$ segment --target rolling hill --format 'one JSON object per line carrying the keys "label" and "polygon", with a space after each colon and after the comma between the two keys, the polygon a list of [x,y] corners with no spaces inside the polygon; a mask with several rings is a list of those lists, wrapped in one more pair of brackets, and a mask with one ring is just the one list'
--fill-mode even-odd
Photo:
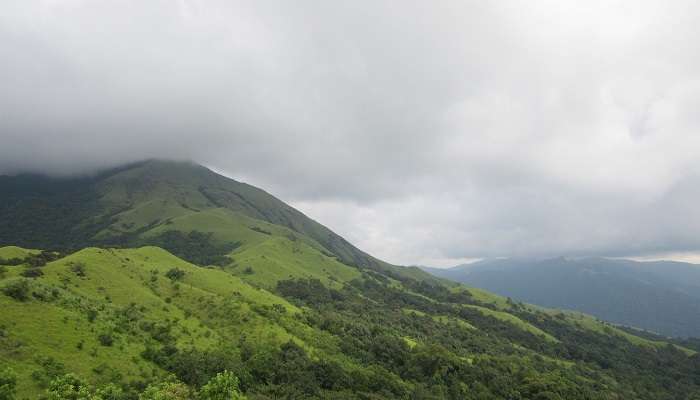
{"label": "rolling hill", "polygon": [[[25,175],[0,177],[0,395],[16,392],[16,399],[89,399],[93,400],[214,399],[207,388],[225,371],[233,372],[248,399],[695,399],[700,393],[700,357],[694,350],[656,337],[627,331],[583,314],[536,307],[434,277],[417,269],[390,265],[367,255],[326,228],[263,191],[190,163],[148,160],[89,177],[62,179]],[[78,398],[78,389],[91,394]]]}
{"label": "rolling hill", "polygon": [[574,260],[558,258],[546,260],[489,260],[447,269],[425,269],[435,275],[478,287],[522,301],[543,306],[581,311],[605,320],[628,326],[640,328],[668,336],[687,337],[700,337],[700,266],[677,262],[637,262],[628,260],[592,258]]}

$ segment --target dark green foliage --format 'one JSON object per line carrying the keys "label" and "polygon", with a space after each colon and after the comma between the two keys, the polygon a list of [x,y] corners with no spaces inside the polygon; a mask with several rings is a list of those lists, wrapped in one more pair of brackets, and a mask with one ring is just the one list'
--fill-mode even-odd
{"label": "dark green foliage", "polygon": [[[572,324],[560,322],[554,317],[522,311],[513,313],[559,338],[561,343],[550,342],[508,323],[483,314],[475,309],[456,306],[456,304],[472,304],[487,307],[468,296],[454,296],[436,287],[404,282],[425,296],[452,301],[440,303],[395,288],[367,273],[365,278],[340,291],[340,296],[331,296],[328,288],[308,280],[281,281],[276,291],[295,302],[313,307],[306,319],[314,326],[338,337],[341,351],[347,356],[366,366],[365,371],[373,371],[372,379],[363,380],[351,374],[348,386],[355,391],[386,392],[383,396],[394,398],[409,395],[413,398],[460,399],[606,399],[611,398],[666,399],[663,394],[674,393],[677,397],[700,389],[700,370],[695,369],[699,362],[672,348],[654,350],[634,345],[623,338],[576,329]],[[399,311],[406,306],[433,315],[446,315],[465,320],[478,327],[476,331],[467,331],[459,326],[437,322],[430,317],[411,316]],[[571,360],[574,364],[566,369],[529,351]],[[619,383],[612,388],[594,384],[609,374]],[[327,373],[339,375],[335,381],[344,382],[346,374],[332,368],[315,366]],[[420,338],[427,343],[410,348],[402,337]],[[315,378],[321,388],[326,389],[333,380],[323,379],[324,374],[317,374]],[[402,383],[408,381],[416,386],[410,394]],[[672,381],[663,378],[673,368],[676,379]],[[373,385],[371,380],[383,377],[380,385]],[[464,357],[475,357],[473,362],[465,362]],[[485,358],[474,354],[489,354]],[[513,348],[516,343],[522,350]]]}
{"label": "dark green foliage", "polygon": [[286,280],[278,282],[276,289],[282,296],[298,300],[305,304],[310,304],[317,305],[329,302],[333,300],[342,300],[342,294],[336,290],[329,289],[317,279],[301,279],[297,280]]}
{"label": "dark green foliage", "polygon": [[43,267],[49,262],[59,259],[61,256],[60,252],[42,250],[39,254],[34,254],[27,257],[24,261],[29,267]]}
{"label": "dark green foliage", "polygon": [[43,275],[44,274],[41,268],[26,268],[20,273],[22,277],[31,278],[37,278]]}
{"label": "dark green foliage", "polygon": [[36,254],[31,254],[24,258],[20,258],[4,259],[0,258],[0,265],[8,265],[13,266],[25,264],[29,268],[37,268],[45,266],[49,262],[53,261],[61,257],[60,253],[53,251],[48,251],[44,250]]}
{"label": "dark green foliage", "polygon": [[32,372],[31,377],[41,387],[46,387],[50,384],[52,380],[65,374],[66,370],[63,364],[51,357],[41,357],[36,360],[40,368]]}
{"label": "dark green foliage", "polygon": [[81,277],[85,277],[86,275],[86,267],[84,263],[80,262],[74,262],[70,264],[70,269],[76,276]]}
{"label": "dark green foliage", "polygon": [[98,336],[98,340],[99,342],[102,346],[106,346],[108,347],[113,345],[114,341],[114,339],[111,333],[103,333]]}
{"label": "dark green foliage", "polygon": [[14,266],[19,265],[20,265],[25,262],[25,259],[21,258],[17,258],[17,257],[9,259],[5,259],[1,257],[0,258],[0,265]]}
{"label": "dark green foliage", "polygon": [[96,179],[56,179],[34,175],[20,175],[15,177],[0,176],[0,213],[0,239],[0,245],[16,245],[29,248],[58,249],[73,249],[82,247],[98,232],[108,224],[108,220],[96,221],[91,224],[85,222],[90,216],[100,212],[101,208],[98,202],[98,195],[93,186]]}
{"label": "dark green foliage", "polygon": [[212,234],[195,231],[185,233],[178,231],[171,230],[165,232],[158,236],[139,241],[141,245],[152,245],[162,247],[177,256],[198,265],[226,265],[231,261],[226,255],[235,249],[240,246],[240,242],[219,244],[212,238]]}
{"label": "dark green foliage", "polygon": [[91,308],[86,311],[87,320],[92,323],[96,318],[98,316],[98,312],[95,310]]}
{"label": "dark green foliage", "polygon": [[2,292],[6,295],[15,299],[19,301],[25,301],[29,299],[30,287],[29,281],[25,279],[14,281],[8,284],[2,288]]}
{"label": "dark green foliage", "polygon": [[269,231],[256,226],[251,226],[250,229],[256,232],[261,233],[266,235],[270,235],[273,233]]}
{"label": "dark green foliage", "polygon": [[185,271],[181,269],[177,268],[172,268],[165,273],[166,277],[173,281],[173,282],[182,280],[183,279],[185,275]]}
{"label": "dark green foliage", "polygon": [[0,371],[0,400],[13,400],[15,399],[17,380],[17,376],[11,368],[7,367]]}

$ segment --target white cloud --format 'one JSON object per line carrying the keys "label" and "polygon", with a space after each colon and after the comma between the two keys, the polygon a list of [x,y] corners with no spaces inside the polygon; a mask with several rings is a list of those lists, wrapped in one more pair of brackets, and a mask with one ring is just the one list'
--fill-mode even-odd
{"label": "white cloud", "polygon": [[374,254],[398,263],[438,263],[490,256],[531,255],[623,255],[700,250],[700,225],[693,207],[700,199],[696,189],[700,167],[700,57],[696,50],[700,7],[694,2],[553,1],[533,2],[299,2],[204,0],[154,1],[10,1],[0,11],[0,173],[24,170],[74,173],[149,157],[190,158],[277,193]]}

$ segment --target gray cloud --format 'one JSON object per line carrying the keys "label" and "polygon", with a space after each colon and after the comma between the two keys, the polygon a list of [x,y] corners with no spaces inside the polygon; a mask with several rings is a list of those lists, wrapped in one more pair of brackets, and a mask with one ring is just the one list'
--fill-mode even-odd
{"label": "gray cloud", "polygon": [[700,56],[696,53],[700,7],[694,2],[579,2],[575,1],[509,2],[287,2],[204,0],[155,1],[9,0],[0,15],[0,174],[29,170],[69,175],[150,157],[192,159],[272,191],[376,255],[400,263],[428,263],[489,256],[536,255],[633,255],[700,250],[700,222],[693,206],[699,203],[700,145]]}

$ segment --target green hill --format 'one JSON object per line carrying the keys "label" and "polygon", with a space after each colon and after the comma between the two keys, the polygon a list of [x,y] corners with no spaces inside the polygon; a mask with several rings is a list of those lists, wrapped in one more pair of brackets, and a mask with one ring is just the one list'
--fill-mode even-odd
{"label": "green hill", "polygon": [[441,281],[413,268],[394,267],[363,253],[332,232],[259,189],[219,176],[204,168],[184,163],[149,161],[110,171],[93,177],[67,180],[30,176],[0,177],[2,220],[0,270],[0,396],[9,366],[17,376],[17,399],[39,399],[55,379],[73,372],[97,389],[114,382],[124,394],[110,399],[137,399],[147,386],[175,380],[197,391],[224,369],[234,373],[248,399],[689,399],[700,393],[700,357],[692,350],[615,328],[592,317],[529,306],[483,291]]}
{"label": "green hill", "polygon": [[[157,227],[162,231],[176,219],[194,229],[206,225],[214,233],[214,238],[224,241],[233,236],[238,240],[240,232],[231,231],[231,224],[239,229],[254,228],[228,219],[244,217],[286,228],[312,239],[344,262],[360,266],[380,266],[384,264],[359,250],[336,234],[262,190],[217,174],[204,167],[184,162],[150,160],[101,173],[93,177],[66,179],[55,179],[39,176],[1,177],[0,186],[3,194],[0,214],[4,222],[0,237],[3,243],[42,248],[79,247],[87,240],[116,241],[143,236]],[[216,214],[217,211],[229,211],[228,215]]]}

